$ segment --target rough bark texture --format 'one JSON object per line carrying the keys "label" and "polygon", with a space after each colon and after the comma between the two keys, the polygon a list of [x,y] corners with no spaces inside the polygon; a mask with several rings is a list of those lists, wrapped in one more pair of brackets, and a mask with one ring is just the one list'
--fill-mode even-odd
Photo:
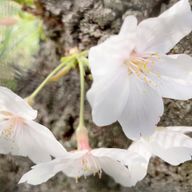
{"label": "rough bark texture", "polygon": [[[42,43],[40,51],[36,58],[33,68],[24,76],[18,80],[19,87],[17,92],[23,96],[27,96],[59,62],[59,58],[68,52],[70,48],[77,47],[83,50],[88,48],[102,41],[111,34],[117,33],[124,17],[133,14],[137,16],[139,20],[157,15],[177,1],[177,0],[97,0],[39,0],[38,9],[42,16],[48,41]],[[63,174],[59,174],[48,182],[39,186],[33,187],[26,184],[16,185],[20,178],[30,167],[33,164],[25,158],[6,156],[0,156],[0,192],[67,192],[71,191],[78,192],[102,192],[109,191],[114,192],[118,191],[125,192],[180,192],[192,192],[192,166],[190,162],[177,167],[170,166],[157,158],[152,159],[150,163],[148,174],[145,179],[132,188],[124,188],[117,184],[109,177],[103,174],[102,179],[95,177],[83,178],[76,184],[74,179],[67,178]],[[38,97],[35,106],[39,111],[38,121],[49,127],[66,148],[71,149],[75,148],[75,142],[73,134],[77,124],[79,107],[79,76],[77,71],[74,71],[57,83],[47,86]],[[126,148],[130,143],[123,134],[119,125],[117,124],[107,127],[96,127],[91,120],[91,111],[87,102],[86,104],[86,122],[90,132],[91,144],[94,147],[115,147]],[[165,113],[161,120],[160,125],[166,126],[171,125],[192,125],[192,101],[177,101],[165,99]],[[192,54],[192,33],[175,47],[171,52]],[[87,90],[90,86],[92,82],[87,81]]]}

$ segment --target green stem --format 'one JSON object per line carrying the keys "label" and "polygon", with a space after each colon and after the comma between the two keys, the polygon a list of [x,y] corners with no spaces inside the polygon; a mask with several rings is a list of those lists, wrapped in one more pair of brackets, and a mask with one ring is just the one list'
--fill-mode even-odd
{"label": "green stem", "polygon": [[[62,63],[55,68],[47,77],[35,90],[27,99],[32,102],[37,95],[45,86],[51,79],[52,77],[62,69],[64,69],[62,68],[66,65],[66,67],[70,67],[67,65],[65,64],[73,60],[74,60],[75,63],[76,58],[75,60],[75,56],[72,56],[70,57],[65,61],[67,62]],[[72,61],[71,68],[72,68],[74,63]]]}
{"label": "green stem", "polygon": [[74,61],[71,62],[57,73],[53,76],[51,77],[49,81],[52,82],[60,81],[58,80],[60,79],[64,76],[69,73],[71,69],[73,64],[74,64]]}
{"label": "green stem", "polygon": [[89,51],[87,50],[85,51],[84,51],[80,53],[79,52],[79,56],[84,57],[88,57],[88,55]]}
{"label": "green stem", "polygon": [[85,91],[85,82],[84,75],[85,73],[83,64],[80,57],[78,57],[77,60],[79,65],[80,73],[80,106],[79,121],[79,126],[77,127],[82,128],[84,127],[84,107]]}

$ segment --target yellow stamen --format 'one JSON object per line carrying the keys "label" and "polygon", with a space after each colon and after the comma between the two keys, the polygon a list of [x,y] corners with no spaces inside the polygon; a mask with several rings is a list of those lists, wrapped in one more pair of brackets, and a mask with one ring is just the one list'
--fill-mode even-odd
{"label": "yellow stamen", "polygon": [[100,179],[102,175],[102,170],[100,165],[94,157],[93,155],[88,152],[83,158],[81,161],[82,166],[83,168],[84,174],[84,178],[86,178],[86,174],[90,174],[91,173],[95,176],[97,172],[99,176]]}
{"label": "yellow stamen", "polygon": [[[150,83],[148,84],[154,83],[154,86],[156,86],[155,83],[150,80],[147,76],[150,72],[151,74],[151,69],[155,64],[155,60],[153,59],[159,59],[159,57],[158,53],[152,53],[152,54],[141,57],[142,56],[136,56],[138,55],[134,52],[131,56],[129,60],[125,62],[128,66],[128,71],[129,75],[133,73],[134,75],[135,73],[137,77],[141,79],[146,83]],[[157,78],[160,78],[160,74],[155,74],[159,77]]]}

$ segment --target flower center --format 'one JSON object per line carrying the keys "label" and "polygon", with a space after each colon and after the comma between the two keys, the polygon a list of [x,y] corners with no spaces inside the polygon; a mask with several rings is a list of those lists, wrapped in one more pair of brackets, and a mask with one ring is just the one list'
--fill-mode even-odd
{"label": "flower center", "polygon": [[8,139],[12,139],[14,137],[17,125],[23,122],[23,119],[19,117],[12,116],[12,115],[7,113],[4,118],[3,121],[7,121],[7,123],[5,123],[6,126],[2,128],[1,135],[3,138]]}
{"label": "flower center", "polygon": [[87,175],[92,174],[95,176],[98,173],[99,178],[101,178],[102,174],[102,170],[99,162],[97,158],[96,158],[89,152],[82,158],[81,163],[81,164],[83,168],[84,174],[85,179]]}
{"label": "flower center", "polygon": [[151,81],[148,77],[147,75],[151,72],[152,67],[155,65],[155,60],[159,58],[159,57],[158,53],[153,53],[141,55],[138,54],[134,51],[133,51],[130,56],[129,60],[126,61],[125,64],[128,65],[128,73],[131,74],[133,73],[134,74],[139,78],[143,80],[147,83],[151,83]]}

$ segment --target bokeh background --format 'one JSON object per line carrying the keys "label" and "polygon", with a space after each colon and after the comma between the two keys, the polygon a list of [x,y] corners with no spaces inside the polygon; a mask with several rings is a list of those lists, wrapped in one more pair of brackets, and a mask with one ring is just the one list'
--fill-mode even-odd
{"label": "bokeh background", "polygon": [[[136,15],[139,21],[149,17],[157,16],[166,9],[178,1],[176,0],[37,0],[35,4],[26,0],[27,5],[22,7],[22,9],[32,13],[38,17],[37,18],[21,10],[21,7],[10,0],[0,0],[0,18],[12,15],[18,19],[18,23],[14,27],[0,27],[0,84],[9,87],[19,94],[24,97],[28,96],[50,72],[52,69],[58,65],[62,56],[67,55],[72,48],[76,47],[81,50],[85,50],[98,43],[103,41],[112,34],[118,33],[123,20],[128,15]],[[104,192],[192,192],[192,162],[188,162],[182,165],[175,167],[169,165],[165,163],[158,158],[153,158],[150,162],[148,174],[145,179],[132,188],[125,188],[115,183],[111,178],[104,174],[100,180],[97,176],[80,179],[78,183],[73,179],[68,178],[62,174],[59,174],[48,182],[39,186],[34,187],[26,184],[17,184],[22,175],[33,165],[31,161],[26,158],[0,155],[0,192]],[[50,84],[40,93],[33,107],[39,110],[38,121],[51,129],[58,139],[66,148],[70,150],[74,149],[76,145],[74,137],[74,131],[77,125],[79,109],[79,77],[78,70],[74,70],[58,82]],[[92,147],[112,147],[127,148],[130,142],[124,135],[118,123],[107,127],[98,127],[93,124],[91,118],[91,110],[89,105],[86,101],[86,121],[89,132]],[[163,126],[176,125],[185,125],[192,126],[192,101],[178,101],[165,99],[165,113],[159,124]],[[185,53],[192,56],[192,33],[179,43],[171,52],[174,53]],[[86,89],[89,89],[91,82],[87,77],[86,84]]]}

